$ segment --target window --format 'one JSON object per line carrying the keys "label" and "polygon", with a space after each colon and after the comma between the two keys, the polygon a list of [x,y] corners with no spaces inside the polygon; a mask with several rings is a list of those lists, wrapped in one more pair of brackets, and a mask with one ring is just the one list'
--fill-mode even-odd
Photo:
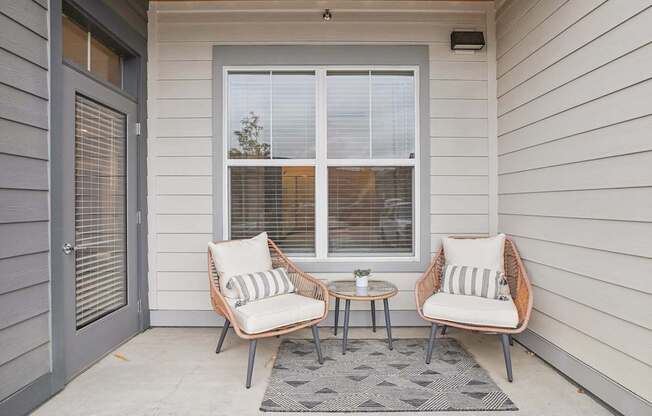
{"label": "window", "polygon": [[291,256],[322,260],[338,260],[356,258],[396,257],[411,259],[417,255],[416,239],[418,199],[418,162],[416,68],[302,68],[225,68],[224,129],[224,200],[228,202],[224,214],[225,238],[247,238],[265,230]]}
{"label": "window", "polygon": [[109,82],[119,88],[123,87],[122,83],[123,73],[123,60],[121,55],[99,39],[93,34],[64,14],[62,19],[63,45],[63,57],[67,61],[82,69],[89,71],[99,78]]}

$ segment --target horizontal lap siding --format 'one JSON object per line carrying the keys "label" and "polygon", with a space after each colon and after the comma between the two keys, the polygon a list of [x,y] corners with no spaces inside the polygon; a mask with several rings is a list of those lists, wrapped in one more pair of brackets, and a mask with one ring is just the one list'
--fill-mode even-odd
{"label": "horizontal lap siding", "polygon": [[0,346],[0,401],[24,387],[50,371],[49,284],[49,193],[48,162],[48,11],[41,3],[30,0],[5,0],[0,3]]}
{"label": "horizontal lap siding", "polygon": [[621,2],[614,0],[535,2],[523,0],[506,2],[498,18],[498,139],[499,229],[514,237],[534,286],[534,309],[530,329],[646,400],[652,400],[649,381],[652,376],[652,230],[652,106],[649,101],[652,94],[652,10],[649,0]]}
{"label": "horizontal lap siding", "polygon": [[[251,22],[262,18],[257,14],[248,15],[248,24],[237,23],[238,15],[229,23],[223,15],[205,12],[189,14],[166,11],[173,6],[159,5],[165,12],[150,11],[149,122],[149,255],[150,308],[162,310],[210,310],[206,272],[206,244],[212,237],[212,173],[212,45],[228,43],[317,43],[321,42],[356,43],[428,44],[430,52],[430,114],[420,116],[430,118],[431,165],[422,167],[430,172],[431,234],[431,252],[437,251],[442,236],[450,234],[488,234],[487,56],[485,50],[471,54],[455,54],[450,51],[449,36],[453,28],[485,29],[485,12],[410,14],[408,18],[388,14],[388,18],[407,21],[342,22],[324,25],[319,22],[304,23],[291,13],[282,24],[273,22],[274,17],[266,16],[267,21]],[[399,286],[399,295],[391,300],[394,309],[415,310],[413,288],[419,273],[377,274]],[[322,278],[348,277],[348,275],[316,275]],[[369,305],[361,303],[355,308],[368,309]]]}

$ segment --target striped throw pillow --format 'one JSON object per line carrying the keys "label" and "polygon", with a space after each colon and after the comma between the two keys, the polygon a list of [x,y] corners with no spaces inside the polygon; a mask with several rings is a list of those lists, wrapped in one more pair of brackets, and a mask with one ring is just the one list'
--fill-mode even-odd
{"label": "striped throw pillow", "polygon": [[293,283],[288,276],[285,268],[278,268],[268,271],[244,274],[233,276],[227,283],[227,288],[234,290],[237,295],[237,299],[236,306],[242,306],[248,302],[274,296],[291,293],[295,290]]}
{"label": "striped throw pillow", "polygon": [[445,293],[483,297],[491,299],[507,300],[511,298],[508,283],[503,272],[495,270],[470,266],[454,265],[449,264],[443,269],[441,279],[442,282],[440,291]]}

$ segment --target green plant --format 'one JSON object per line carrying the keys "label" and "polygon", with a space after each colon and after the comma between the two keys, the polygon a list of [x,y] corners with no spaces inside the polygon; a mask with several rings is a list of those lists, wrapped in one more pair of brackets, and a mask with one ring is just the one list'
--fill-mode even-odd
{"label": "green plant", "polygon": [[267,143],[261,143],[260,141],[264,127],[260,125],[260,117],[253,112],[251,112],[240,121],[241,129],[233,131],[238,141],[240,148],[232,148],[229,152],[229,156],[234,159],[253,158],[259,159],[262,158],[269,158],[270,154],[270,145]]}
{"label": "green plant", "polygon": [[371,269],[357,269],[353,271],[353,273],[355,278],[361,278],[369,276],[371,273]]}

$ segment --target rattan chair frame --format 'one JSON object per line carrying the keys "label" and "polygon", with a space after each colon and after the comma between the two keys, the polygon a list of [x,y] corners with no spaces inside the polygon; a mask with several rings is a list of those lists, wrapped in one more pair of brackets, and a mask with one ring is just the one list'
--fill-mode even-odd
{"label": "rattan chair frame", "polygon": [[[430,361],[429,356],[432,351],[432,343],[434,339],[437,325],[443,326],[445,330],[448,326],[466,330],[500,335],[503,346],[509,381],[512,381],[511,368],[511,360],[509,356],[509,351],[505,349],[506,342],[511,343],[511,335],[523,332],[527,327],[530,317],[533,303],[532,290],[528,276],[515,244],[511,239],[507,238],[505,242],[504,255],[504,263],[505,273],[518,314],[518,325],[514,328],[510,328],[476,325],[445,320],[430,318],[423,313],[423,306],[426,300],[440,290],[442,271],[446,263],[443,246],[439,251],[427,269],[417,281],[415,289],[415,299],[419,316],[432,324],[431,338],[426,362]],[[452,237],[455,238],[483,238],[481,237],[466,237]]]}
{"label": "rattan chair frame", "polygon": [[[318,359],[322,362],[317,329],[316,325],[326,318],[329,305],[329,295],[326,285],[314,277],[302,271],[296,264],[292,262],[272,240],[268,238],[268,244],[273,268],[285,268],[290,279],[294,285],[296,294],[323,301],[325,306],[322,315],[314,319],[283,326],[259,333],[251,334],[244,331],[235,318],[234,312],[222,293],[220,284],[220,280],[210,248],[208,252],[208,264],[210,295],[212,305],[215,312],[226,320],[224,327],[215,353],[219,353],[227,331],[230,325],[238,337],[250,341],[250,353],[247,377],[247,388],[250,387],[252,369],[256,343],[258,339],[278,336],[294,332],[303,328],[312,327],[313,335],[317,347]],[[224,243],[228,241],[214,241],[215,244]]]}

